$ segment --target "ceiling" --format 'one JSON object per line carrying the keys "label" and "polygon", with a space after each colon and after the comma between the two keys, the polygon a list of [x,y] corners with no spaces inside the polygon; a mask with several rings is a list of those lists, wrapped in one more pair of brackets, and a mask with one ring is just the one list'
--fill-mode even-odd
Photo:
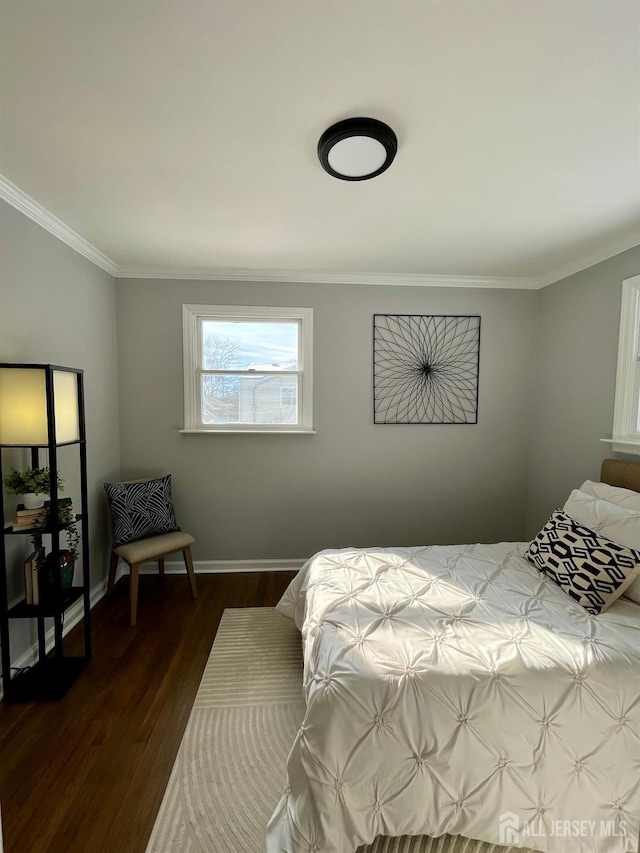
{"label": "ceiling", "polygon": [[[0,0],[0,173],[124,270],[283,270],[536,279],[607,246],[640,244],[640,79],[638,63],[640,0],[238,0],[41,0]],[[321,169],[316,152],[318,137],[333,122],[362,114],[390,123],[398,137],[398,153],[390,170],[370,181],[343,183]]]}

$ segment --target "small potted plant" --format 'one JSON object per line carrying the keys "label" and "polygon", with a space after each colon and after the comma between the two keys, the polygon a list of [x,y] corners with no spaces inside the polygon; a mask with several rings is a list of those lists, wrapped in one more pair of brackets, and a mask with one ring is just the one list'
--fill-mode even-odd
{"label": "small potted plant", "polygon": [[60,589],[69,589],[73,583],[75,562],[79,555],[80,533],[76,525],[75,516],[69,507],[62,505],[59,511],[59,523],[65,528],[67,540],[67,548],[59,551],[59,562],[57,570],[53,552],[45,555],[45,549],[42,539],[42,531],[49,527],[50,517],[49,508],[46,506],[44,513],[37,526],[31,533],[30,539],[36,555],[35,560],[43,581],[43,594],[45,598],[52,595],[54,587],[54,571],[60,571]]}
{"label": "small potted plant", "polygon": [[[25,509],[32,509],[44,507],[44,496],[50,495],[50,469],[46,468],[32,468],[21,471],[12,468],[4,481],[5,488],[9,494],[21,495]],[[57,480],[58,489],[62,489],[64,484],[58,475]]]}

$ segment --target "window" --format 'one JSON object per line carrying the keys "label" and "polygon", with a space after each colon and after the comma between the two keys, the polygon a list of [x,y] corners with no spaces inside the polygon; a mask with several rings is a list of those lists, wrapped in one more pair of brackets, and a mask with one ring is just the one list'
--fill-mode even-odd
{"label": "window", "polygon": [[280,406],[287,408],[295,408],[297,405],[297,385],[293,382],[289,382],[280,386]]}
{"label": "window", "polygon": [[185,432],[312,432],[312,309],[236,306],[183,305],[183,317]]}
{"label": "window", "polygon": [[613,451],[640,454],[640,274],[623,282],[620,326],[612,445]]}

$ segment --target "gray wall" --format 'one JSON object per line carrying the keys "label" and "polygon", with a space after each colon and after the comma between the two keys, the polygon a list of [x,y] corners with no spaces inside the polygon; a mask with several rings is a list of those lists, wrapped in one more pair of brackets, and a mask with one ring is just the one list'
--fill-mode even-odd
{"label": "gray wall", "polygon": [[[491,541],[532,536],[557,504],[585,477],[596,477],[608,448],[597,440],[611,434],[621,281],[640,272],[640,247],[627,252],[537,292],[221,282],[122,280],[116,281],[9,206],[0,201],[1,248],[0,360],[53,361],[86,369],[92,535],[92,579],[103,578],[108,547],[101,482],[106,479],[170,471],[174,474],[176,503],[182,522],[197,538],[195,553],[198,560],[299,558],[325,547],[373,544]],[[182,353],[181,306],[183,302],[307,306],[314,307],[315,411],[316,435],[182,435]],[[373,313],[480,313],[482,322],[479,425],[475,426],[373,426],[370,358]],[[14,452],[5,461],[21,466],[29,460]],[[120,371],[116,365],[116,311]],[[16,572],[22,555],[15,553]]]}
{"label": "gray wall", "polygon": [[[117,295],[122,472],[125,477],[172,472],[178,520],[196,537],[196,560],[299,558],[326,547],[509,540],[523,538],[525,524],[529,447],[528,387],[531,379],[536,292],[521,291],[399,287],[130,280],[117,280]],[[314,417],[318,435],[185,435],[178,432],[183,419],[181,303],[299,306],[314,308]],[[372,317],[373,313],[481,314],[482,324],[479,420],[478,426],[374,426],[372,422]]]}
{"label": "gray wall", "polygon": [[[89,493],[90,497],[91,575],[93,584],[104,577],[108,555],[102,482],[119,474],[119,431],[117,407],[117,361],[115,321],[115,288],[113,278],[64,244],[41,227],[0,200],[0,361],[44,362],[83,368],[85,372]],[[30,549],[27,536],[19,542],[17,537],[11,539],[11,594],[15,594],[21,582],[22,561]],[[78,496],[75,460],[70,448],[63,448],[60,453],[62,473],[75,500]],[[20,633],[11,654],[15,660],[33,641],[26,624],[13,626]],[[25,467],[31,463],[28,451],[4,451],[3,464]]]}
{"label": "gray wall", "polygon": [[537,299],[535,377],[532,385],[531,460],[527,533],[529,537],[535,535],[554,508],[563,505],[571,490],[587,479],[598,479],[602,459],[612,455],[610,446],[598,440],[611,437],[612,431],[622,281],[640,273],[640,247],[636,247],[539,291]]}

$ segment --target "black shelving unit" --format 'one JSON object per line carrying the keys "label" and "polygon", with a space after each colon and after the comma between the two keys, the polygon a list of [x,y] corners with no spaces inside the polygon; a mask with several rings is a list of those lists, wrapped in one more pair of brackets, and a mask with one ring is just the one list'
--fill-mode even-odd
{"label": "black shelving unit", "polygon": [[[75,521],[80,527],[82,550],[82,584],[68,589],[62,589],[60,572],[54,570],[52,591],[40,605],[26,604],[26,597],[9,607],[7,576],[8,572],[6,542],[8,536],[29,536],[32,530],[17,531],[3,527],[0,554],[0,635],[3,691],[5,702],[42,701],[60,699],[79,676],[91,658],[89,535],[87,512],[87,466],[83,374],[82,370],[54,365],[0,363],[0,368],[41,370],[45,374],[47,441],[42,444],[0,444],[0,519],[4,519],[3,452],[6,448],[31,448],[31,467],[40,467],[40,450],[48,450],[48,466],[50,470],[49,525],[42,533],[49,536],[54,567],[59,565],[60,534],[68,525],[60,523],[58,509],[58,449],[63,446],[76,446],[79,452],[81,505]],[[56,443],[54,375],[56,370],[75,375],[77,385],[78,439]],[[14,619],[37,620],[38,657],[36,662],[27,669],[13,673],[11,661],[9,624]],[[63,622],[65,612],[79,600],[83,600],[84,642],[84,655],[72,657],[64,655],[63,640]],[[48,654],[46,648],[46,619],[53,619],[54,635],[53,648]]]}

